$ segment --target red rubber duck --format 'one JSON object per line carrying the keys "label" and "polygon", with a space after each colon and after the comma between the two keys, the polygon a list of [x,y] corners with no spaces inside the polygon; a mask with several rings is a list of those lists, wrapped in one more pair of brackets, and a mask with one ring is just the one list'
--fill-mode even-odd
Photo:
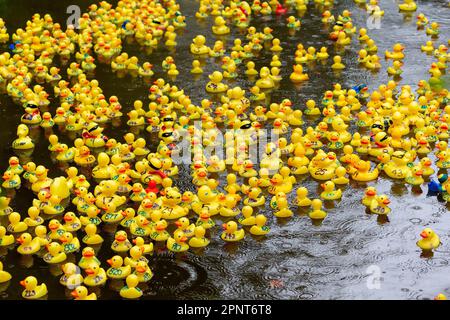
{"label": "red rubber duck", "polygon": [[277,15],[285,14],[287,11],[287,9],[283,7],[280,3],[278,3],[275,11]]}

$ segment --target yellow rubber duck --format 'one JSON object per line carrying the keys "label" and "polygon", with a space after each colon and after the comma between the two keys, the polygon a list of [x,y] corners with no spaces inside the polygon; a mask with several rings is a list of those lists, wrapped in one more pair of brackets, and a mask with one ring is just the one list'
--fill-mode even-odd
{"label": "yellow rubber duck", "polygon": [[67,257],[65,252],[64,251],[62,246],[57,242],[52,242],[46,246],[48,253],[47,253],[43,256],[43,260],[48,263],[51,264],[56,264],[61,263],[65,261]]}
{"label": "yellow rubber duck", "polygon": [[430,228],[426,228],[420,233],[421,239],[415,244],[423,250],[432,250],[437,248],[440,244],[440,240],[438,235]]}
{"label": "yellow rubber duck", "polygon": [[322,210],[322,201],[319,199],[314,199],[311,201],[311,205],[312,209],[308,214],[311,219],[316,220],[321,220],[326,218],[327,214],[326,212]]}
{"label": "yellow rubber duck", "polygon": [[152,230],[150,226],[149,227],[150,222],[143,216],[139,215],[134,218],[134,223],[131,224],[130,229],[131,234],[138,236],[147,236],[151,234]]}
{"label": "yellow rubber duck", "polygon": [[345,66],[342,62],[341,64],[342,58],[338,55],[337,55],[333,57],[333,62],[334,62],[331,67],[334,70],[341,70],[345,68]]}
{"label": "yellow rubber duck", "polygon": [[398,6],[401,11],[416,11],[417,7],[416,3],[412,0],[404,0],[404,3],[399,4]]}
{"label": "yellow rubber duck", "polygon": [[435,172],[435,170],[430,166],[432,165],[432,161],[427,157],[425,157],[420,160],[420,168],[422,171],[423,176],[430,176],[434,174]]}
{"label": "yellow rubber duck", "polygon": [[335,169],[339,166],[334,155],[332,154],[327,154],[321,150],[319,150],[314,158],[309,162],[308,169],[312,177],[319,180],[329,180],[333,178],[335,173]]}
{"label": "yellow rubber duck", "polygon": [[190,239],[188,243],[190,247],[197,248],[205,247],[210,244],[210,240],[205,237],[205,235],[206,229],[201,226],[196,226],[194,230],[194,234],[192,238]]}
{"label": "yellow rubber duck", "polygon": [[209,52],[209,48],[205,45],[206,41],[206,38],[202,35],[197,35],[192,41],[192,42],[190,46],[190,52],[193,54],[201,55],[210,53]]}
{"label": "yellow rubber duck", "polygon": [[378,168],[373,169],[375,170],[370,171],[371,164],[370,161],[359,160],[352,164],[355,170],[351,175],[352,179],[356,181],[361,181],[365,182],[374,180],[378,177],[379,173],[379,172]]}
{"label": "yellow rubber duck", "polygon": [[[282,192],[278,192],[276,198],[276,210],[278,210],[274,212],[274,216],[281,218],[285,218],[293,216],[293,212],[289,209],[289,205],[287,199],[286,194]],[[255,222],[256,224],[256,219]]]}
{"label": "yellow rubber duck", "polygon": [[146,254],[150,254],[153,250],[153,243],[151,242],[147,244],[145,244],[145,242],[143,238],[141,237],[137,237],[132,241],[134,245],[139,247],[142,250],[144,255]]}
{"label": "yellow rubber duck", "polygon": [[132,246],[131,242],[128,240],[126,231],[121,230],[116,232],[113,243],[111,245],[111,249],[116,252],[127,252]]}
{"label": "yellow rubber duck", "polygon": [[243,239],[245,235],[245,233],[244,229],[239,229],[238,231],[238,226],[236,222],[234,221],[230,221],[228,222],[223,224],[222,226],[224,230],[221,235],[221,239],[228,242],[234,242],[239,241]]}
{"label": "yellow rubber duck", "polygon": [[25,288],[22,293],[23,298],[31,300],[38,299],[42,298],[47,295],[47,287],[45,283],[38,285],[37,279],[33,276],[29,276],[24,279],[25,280],[20,281],[20,284]]}
{"label": "yellow rubber duck", "polygon": [[161,220],[157,222],[156,223],[153,230],[150,235],[150,238],[156,241],[166,241],[170,236],[166,229],[167,227],[167,223],[165,220]]}
{"label": "yellow rubber duck", "polygon": [[212,93],[220,93],[224,92],[228,89],[227,85],[222,83],[223,76],[221,72],[217,71],[214,71],[213,73],[209,75],[209,79],[212,80],[208,82],[206,86],[206,91]]}
{"label": "yellow rubber duck", "polygon": [[190,246],[186,243],[188,239],[182,230],[177,229],[174,233],[173,237],[169,237],[167,240],[166,246],[170,251],[175,252],[183,252],[188,250]]}
{"label": "yellow rubber duck", "polygon": [[4,246],[8,246],[14,243],[15,241],[14,236],[12,235],[6,235],[6,229],[4,226],[0,226],[0,247]]}
{"label": "yellow rubber duck", "polygon": [[94,265],[95,265],[99,266],[101,263],[97,258],[95,255],[95,250],[91,247],[85,247],[82,251],[82,256],[78,264],[79,268],[85,269],[89,268]]}
{"label": "yellow rubber duck", "polygon": [[377,192],[375,188],[373,187],[367,187],[365,190],[363,199],[362,200],[362,205],[363,203],[366,207],[370,207],[372,202],[375,198],[377,196]]}
{"label": "yellow rubber duck", "polygon": [[404,71],[400,68],[404,65],[403,64],[401,61],[395,60],[397,61],[394,61],[392,66],[387,68],[387,72],[389,75],[396,76],[400,76],[403,72]]}
{"label": "yellow rubber duck", "polygon": [[434,300],[447,300],[447,298],[444,294],[440,293],[434,297]]}
{"label": "yellow rubber duck", "polygon": [[276,85],[270,76],[270,72],[269,68],[265,67],[262,67],[259,74],[260,78],[261,79],[257,80],[256,85],[257,86],[261,89],[270,89],[274,87]]}
{"label": "yellow rubber duck", "polygon": [[125,258],[124,261],[125,265],[129,265],[133,268],[136,268],[138,262],[143,261],[146,263],[148,263],[148,259],[143,256],[142,248],[141,250],[138,246],[134,246],[130,249],[129,254],[130,256]]}
{"label": "yellow rubber duck", "polygon": [[66,232],[61,236],[59,240],[62,244],[63,249],[66,254],[76,252],[80,249],[80,243],[77,237],[74,237],[72,233],[68,232]]}
{"label": "yellow rubber duck", "polygon": [[135,270],[133,274],[137,275],[139,282],[146,282],[150,281],[153,277],[153,274],[146,261],[138,261],[136,265]]}
{"label": "yellow rubber duck", "polygon": [[3,283],[8,282],[12,277],[10,273],[6,271],[3,270],[3,264],[0,260],[0,284]]}
{"label": "yellow rubber duck", "polygon": [[373,213],[380,215],[388,215],[391,211],[391,209],[387,206],[391,203],[387,195],[383,194],[375,196],[370,205],[370,211]]}
{"label": "yellow rubber duck", "polygon": [[86,225],[85,229],[86,235],[83,237],[82,242],[88,245],[97,245],[103,243],[104,239],[98,234],[97,233],[97,226],[94,224],[90,223]]}
{"label": "yellow rubber duck", "polygon": [[24,232],[28,229],[28,225],[23,221],[21,221],[21,217],[19,213],[15,212],[13,212],[8,216],[9,224],[7,227],[7,231],[13,233],[19,233]]}
{"label": "yellow rubber duck", "polygon": [[269,227],[265,225],[267,220],[267,219],[264,215],[260,214],[255,217],[255,225],[254,225],[250,228],[249,232],[254,235],[260,236],[268,234],[270,231],[270,227]]}
{"label": "yellow rubber duck", "polygon": [[229,34],[230,32],[230,28],[226,26],[226,22],[224,18],[221,16],[217,16],[214,21],[214,26],[212,26],[212,32],[217,35],[222,35]]}
{"label": "yellow rubber duck", "polygon": [[410,168],[407,166],[408,160],[405,156],[407,154],[403,151],[396,151],[392,153],[391,160],[391,161],[386,164],[383,168],[384,172],[390,177],[396,179],[404,179],[408,176],[410,175]]}
{"label": "yellow rubber duck", "polygon": [[247,61],[246,68],[247,68],[245,72],[246,75],[249,76],[254,76],[258,75],[258,71],[255,68],[255,63],[253,61],[249,61],[248,63]]}
{"label": "yellow rubber duck", "polygon": [[309,78],[308,74],[304,74],[303,72],[303,68],[301,64],[297,64],[293,66],[293,71],[290,76],[290,80],[295,83],[297,83],[308,80]]}
{"label": "yellow rubber duck", "polygon": [[192,69],[189,71],[193,74],[199,74],[203,73],[203,70],[200,65],[200,61],[198,60],[193,60],[192,65]]}
{"label": "yellow rubber duck", "polygon": [[71,292],[71,296],[74,297],[74,300],[97,300],[97,296],[94,292],[90,294],[88,294],[88,289],[84,286],[80,286],[82,285],[78,286]]}
{"label": "yellow rubber duck", "polygon": [[129,265],[123,265],[123,259],[121,256],[117,255],[107,260],[107,263],[111,266],[106,272],[108,278],[113,279],[123,279],[127,277],[131,272],[131,266]]}
{"label": "yellow rubber duck", "polygon": [[140,298],[143,294],[142,290],[136,286],[140,283],[139,282],[138,276],[134,274],[131,274],[126,277],[126,285],[122,288],[120,289],[119,293],[122,298],[131,299],[136,299]]}
{"label": "yellow rubber duck", "polygon": [[84,277],[83,283],[88,286],[91,287],[96,286],[100,286],[104,284],[106,282],[107,278],[105,270],[98,265],[97,264],[93,264],[88,267],[88,268],[84,270],[88,276]]}
{"label": "yellow rubber duck", "polygon": [[421,50],[424,52],[429,53],[433,52],[434,48],[433,43],[432,41],[427,41],[426,44],[421,46]]}
{"label": "yellow rubber duck", "polygon": [[415,165],[410,171],[410,175],[405,178],[405,182],[414,186],[416,186],[420,185],[424,183],[424,180],[422,176],[423,174],[423,172],[420,165]]}
{"label": "yellow rubber duck", "polygon": [[325,200],[337,200],[341,198],[342,196],[342,190],[340,189],[335,189],[335,184],[331,181],[326,181],[325,183],[321,184],[321,186],[324,190],[320,195],[321,198]]}
{"label": "yellow rubber duck", "polygon": [[393,47],[393,51],[392,52],[388,51],[385,51],[385,56],[387,59],[391,59],[400,60],[404,58],[404,54],[403,51],[405,47],[401,44],[400,43],[396,43]]}
{"label": "yellow rubber duck", "polygon": [[34,148],[34,143],[30,137],[28,135],[29,131],[28,127],[24,124],[19,124],[17,128],[17,136],[18,138],[14,140],[12,144],[12,148],[18,150],[26,150]]}
{"label": "yellow rubber duck", "polygon": [[419,15],[418,13],[417,20],[416,24],[418,28],[422,28],[426,26],[428,23],[429,22],[425,15],[422,13],[420,13]]}
{"label": "yellow rubber duck", "polygon": [[439,28],[439,24],[436,22],[432,22],[429,27],[426,28],[426,33],[427,35],[431,35],[434,38],[438,37],[438,36],[440,32]]}

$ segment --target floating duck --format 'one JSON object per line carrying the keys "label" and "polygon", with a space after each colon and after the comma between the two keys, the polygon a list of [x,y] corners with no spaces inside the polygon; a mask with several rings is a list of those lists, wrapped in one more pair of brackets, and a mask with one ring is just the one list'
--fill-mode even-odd
{"label": "floating duck", "polygon": [[81,286],[77,286],[71,293],[71,296],[74,297],[74,300],[97,300],[97,296],[94,292],[90,294],[88,294],[88,291],[86,287],[79,285]]}
{"label": "floating duck", "polygon": [[3,246],[5,247],[10,245],[14,243],[15,241],[14,236],[12,235],[6,235],[6,229],[4,226],[0,226],[0,247]]}
{"label": "floating duck", "polygon": [[371,203],[369,208],[371,212],[380,215],[388,215],[391,211],[391,209],[387,206],[391,203],[387,195],[381,194],[383,195],[379,195],[375,196]]}
{"label": "floating duck", "polygon": [[228,222],[223,224],[222,226],[224,230],[221,235],[221,239],[228,242],[234,242],[239,241],[243,239],[245,235],[245,233],[244,229],[239,229],[238,231],[238,226],[236,222],[234,221],[230,221]]}
{"label": "floating duck", "polygon": [[341,198],[342,197],[342,193],[341,189],[335,189],[335,184],[331,181],[326,181],[325,183],[321,184],[321,186],[324,190],[320,195],[321,198],[325,200],[337,200]]}
{"label": "floating duck", "polygon": [[311,201],[311,205],[312,209],[308,214],[311,219],[316,220],[321,220],[326,218],[327,214],[326,212],[322,210],[322,201],[319,199],[314,199]]}
{"label": "floating duck", "polygon": [[270,232],[270,228],[269,227],[265,225],[267,220],[267,219],[264,215],[260,214],[255,217],[255,225],[254,225],[250,228],[249,232],[254,235],[260,236],[268,234]]}
{"label": "floating duck", "polygon": [[71,253],[76,252],[80,249],[80,243],[77,237],[74,237],[72,233],[68,232],[66,232],[60,237],[59,241],[61,241],[64,252],[67,254]]}
{"label": "floating duck", "polygon": [[341,70],[345,68],[345,65],[341,62],[342,58],[338,55],[333,57],[333,62],[334,62],[331,66],[332,69],[337,70]]}
{"label": "floating duck", "polygon": [[111,249],[116,252],[127,252],[132,246],[131,242],[128,240],[126,232],[122,230],[116,232],[113,243],[111,245]]}
{"label": "floating duck", "polygon": [[91,287],[96,286],[100,286],[104,284],[106,282],[107,278],[105,270],[98,265],[97,264],[93,264],[84,270],[88,276],[84,277],[83,283],[88,286]]}
{"label": "floating duck", "polygon": [[139,281],[138,277],[135,274],[131,274],[126,277],[126,284],[124,287],[120,289],[119,293],[121,297],[128,299],[136,299],[142,296],[143,294],[142,290],[137,287],[138,283],[139,285]]}
{"label": "floating duck", "polygon": [[74,288],[78,287],[82,284],[84,279],[82,275],[79,272],[79,268],[73,263],[69,262],[62,265],[61,268],[64,274],[60,277],[59,282],[62,285],[68,288]]}
{"label": "floating duck", "polygon": [[94,224],[90,223],[86,225],[85,229],[86,235],[84,236],[82,240],[84,244],[91,245],[97,245],[103,243],[104,239],[98,234],[97,233],[97,226]]}
{"label": "floating duck", "polygon": [[47,253],[43,256],[43,260],[48,263],[51,264],[57,264],[65,261],[67,257],[62,246],[58,243],[56,242],[52,242],[46,246],[48,253]]}
{"label": "floating duck", "polygon": [[416,11],[417,7],[416,3],[412,0],[404,0],[404,3],[399,4],[398,6],[401,11]]}
{"label": "floating duck", "polygon": [[437,248],[440,244],[440,240],[438,235],[430,228],[425,228],[421,233],[420,235],[422,239],[421,239],[416,243],[418,247],[422,249],[423,250],[432,250]]}
{"label": "floating duck", "polygon": [[45,283],[38,285],[37,279],[33,276],[29,276],[24,279],[25,280],[20,281],[20,284],[25,288],[22,293],[23,298],[31,300],[38,299],[42,298],[47,295],[47,287]]}

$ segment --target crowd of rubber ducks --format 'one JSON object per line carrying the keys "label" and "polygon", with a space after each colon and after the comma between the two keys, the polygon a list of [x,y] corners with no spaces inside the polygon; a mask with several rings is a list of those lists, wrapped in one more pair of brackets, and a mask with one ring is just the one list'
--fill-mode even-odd
{"label": "crowd of rubber ducks", "polygon": [[[115,9],[105,1],[90,6],[89,11],[81,16],[78,30],[69,25],[65,30],[48,15],[35,14],[24,29],[18,29],[9,37],[4,21],[0,19],[0,43],[12,41],[11,50],[0,55],[0,83],[15,103],[24,110],[12,147],[18,156],[11,156],[1,186],[8,195],[0,198],[0,216],[7,216],[7,224],[0,226],[0,245],[26,256],[36,255],[48,264],[62,266],[61,285],[71,289],[71,295],[78,300],[92,300],[98,298],[86,288],[100,286],[110,279],[126,281],[118,291],[120,297],[134,299],[144,295],[138,284],[150,281],[153,276],[147,257],[158,242],[176,254],[210,245],[209,228],[216,228],[217,216],[222,218],[220,239],[227,242],[243,241],[248,233],[261,238],[270,232],[267,216],[257,212],[268,203],[276,218],[288,218],[294,216],[293,207],[305,208],[312,220],[319,223],[328,217],[322,202],[340,200],[349,181],[373,182],[382,174],[418,188],[438,169],[450,168],[450,150],[447,144],[450,122],[449,91],[435,88],[446,69],[449,56],[445,43],[434,49],[440,26],[420,13],[416,25],[434,39],[417,48],[408,48],[397,42],[384,58],[393,61],[387,72],[395,78],[369,93],[366,85],[344,88],[338,83],[325,92],[321,101],[308,100],[304,109],[287,99],[266,105],[266,93],[279,87],[283,47],[269,26],[258,30],[250,24],[252,16],[286,15],[284,22],[290,33],[302,28],[301,18],[290,13],[307,11],[308,0],[268,1],[243,1],[201,0],[195,16],[198,20],[213,16],[212,34],[220,39],[234,28],[245,30],[245,39],[236,38],[229,49],[221,39],[208,48],[205,36],[197,34],[188,48],[193,57],[191,74],[203,74],[204,57],[216,57],[221,68],[208,75],[205,92],[220,95],[220,104],[205,98],[198,105],[181,89],[160,78],[150,82],[148,109],[141,100],[134,101],[132,109],[124,116],[118,96],[105,97],[98,81],[92,78],[98,63],[108,64],[116,75],[130,74],[148,79],[154,75],[152,63],[127,54],[121,43],[131,36],[143,47],[154,49],[161,43],[170,48],[176,46],[177,30],[186,27],[185,18],[174,0],[163,1],[149,0],[140,1],[122,0]],[[348,9],[335,16],[331,12],[333,0],[313,0],[322,13],[322,23],[331,29],[329,36],[339,47],[348,47],[357,31]],[[423,50],[437,59],[430,67],[430,79],[420,81],[416,91],[409,85],[399,86],[395,80],[401,75],[405,50]],[[49,178],[49,168],[27,160],[34,151],[33,131],[45,130],[51,159],[65,167],[65,176]],[[173,183],[180,170],[171,157],[180,151],[177,143],[183,137],[188,140],[193,156],[190,172],[196,192],[181,190]],[[328,48],[305,47],[299,43],[289,79],[294,83],[309,81],[303,65],[309,61],[329,59]],[[362,48],[355,59],[368,70],[379,70],[381,66],[376,44],[365,28],[359,28],[357,39]],[[391,213],[389,197],[369,185],[362,196],[362,203],[372,213],[385,218]],[[28,188],[36,195],[26,217],[9,206],[15,189]],[[279,138],[267,144],[257,164],[242,152],[264,135],[264,129],[271,129]],[[31,275],[21,281],[23,299],[39,299],[47,295],[47,287]],[[113,253],[105,270],[96,255],[104,240],[99,231],[102,226],[115,236],[110,248]],[[103,134],[105,123],[113,123],[127,115],[129,131],[120,142]],[[417,246],[424,250],[435,250],[440,244],[439,236],[428,227],[421,232]],[[225,148],[231,159],[224,160],[216,155],[205,157],[204,149],[219,145],[218,132],[227,128]],[[308,198],[309,190],[297,182],[306,174],[319,181],[322,189],[317,199]],[[253,83],[250,98],[242,88],[229,86],[224,80],[236,78],[241,70]],[[273,56],[269,65],[255,70],[254,53],[267,50]],[[179,75],[173,56],[166,56],[161,66],[169,78]],[[439,174],[439,190],[445,200],[450,201],[450,181],[445,174]],[[355,0],[373,14],[384,15],[376,0]],[[338,72],[346,68],[340,55],[334,55],[329,67]],[[405,0],[398,9],[415,12],[417,5],[411,0]],[[154,151],[140,130],[159,139]],[[51,129],[57,128],[71,139],[71,144],[64,143]],[[12,278],[0,262],[0,284]],[[317,125],[303,128],[304,118],[320,120]],[[196,119],[202,122],[200,138],[193,134]],[[59,107],[50,109],[49,94],[54,95]],[[217,174],[227,172],[225,184],[218,182]],[[82,257],[78,263],[69,257],[81,250]],[[296,200],[291,204],[288,195],[295,190]],[[63,63],[60,69],[52,65],[57,58]],[[84,175],[86,166],[91,168],[91,176]],[[359,129],[351,134],[350,126]],[[54,92],[45,92],[50,85]]]}

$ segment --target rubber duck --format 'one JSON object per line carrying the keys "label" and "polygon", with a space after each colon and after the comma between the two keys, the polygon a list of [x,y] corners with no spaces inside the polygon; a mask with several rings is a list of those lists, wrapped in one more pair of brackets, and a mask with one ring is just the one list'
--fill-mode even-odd
{"label": "rubber duck", "polygon": [[21,221],[21,217],[19,213],[15,212],[13,212],[8,216],[9,224],[7,227],[7,230],[12,233],[18,233],[26,231],[28,229],[28,225],[25,222]]}
{"label": "rubber duck", "polygon": [[13,171],[6,171],[3,175],[2,177],[3,179],[2,187],[6,189],[16,189],[20,188],[21,184],[21,180],[19,175],[14,173]]}
{"label": "rubber duck", "polygon": [[404,58],[403,49],[404,51],[404,46],[399,43],[395,43],[393,47],[393,51],[392,52],[388,51],[385,51],[385,55],[386,59],[389,59],[400,60]]}
{"label": "rubber duck", "polygon": [[388,215],[391,211],[391,209],[387,206],[391,203],[387,195],[383,194],[375,196],[370,205],[370,211],[373,213],[380,215]]}
{"label": "rubber duck", "polygon": [[328,59],[329,55],[327,51],[327,48],[325,47],[321,47],[319,51],[320,52],[317,52],[316,56],[318,60],[324,60]]}
{"label": "rubber duck", "polygon": [[432,163],[432,162],[429,157],[425,157],[420,160],[420,167],[422,171],[423,176],[430,176],[434,174],[435,172],[435,170],[431,167]]}
{"label": "rubber duck", "polygon": [[290,80],[295,83],[296,83],[308,80],[309,78],[308,74],[304,74],[303,72],[303,68],[301,64],[297,64],[293,66],[293,71],[290,76]]}
{"label": "rubber duck", "polygon": [[425,228],[420,234],[421,238],[423,238],[416,242],[417,246],[423,250],[432,250],[437,248],[440,244],[440,240],[438,235],[430,228]]}
{"label": "rubber duck", "polygon": [[214,71],[213,73],[209,75],[209,79],[212,80],[208,82],[206,86],[206,91],[212,93],[220,93],[224,92],[228,89],[227,85],[222,83],[223,76],[221,72],[217,71]]}
{"label": "rubber duck", "polygon": [[293,16],[290,16],[286,19],[287,23],[287,28],[291,30],[299,30],[301,26],[301,23],[299,19],[297,19]]}
{"label": "rubber duck", "polygon": [[149,227],[150,222],[142,215],[139,215],[134,218],[134,223],[131,224],[130,229],[131,234],[138,236],[147,236],[151,234],[152,230],[150,226]]}
{"label": "rubber duck", "polygon": [[223,224],[222,226],[224,230],[221,235],[221,239],[228,242],[234,242],[239,241],[243,239],[245,235],[245,233],[244,229],[239,229],[238,231],[238,226],[236,222],[234,221],[230,221],[228,222]]}
{"label": "rubber duck", "polygon": [[403,64],[401,61],[395,60],[397,61],[394,61],[392,66],[387,68],[387,73],[390,75],[396,76],[400,76],[403,72],[404,71],[400,68],[404,65]]}
{"label": "rubber duck", "polygon": [[87,224],[84,230],[86,234],[83,238],[82,240],[84,244],[91,245],[97,245],[103,243],[104,239],[98,234],[97,233],[97,227],[94,223],[90,223],[88,224]]}
{"label": "rubber duck", "polygon": [[338,55],[333,57],[333,62],[334,62],[331,67],[332,69],[337,70],[341,70],[345,68],[345,65],[341,63],[342,58]]}
{"label": "rubber duck", "polygon": [[416,24],[418,29],[421,28],[425,27],[428,23],[429,22],[425,15],[422,13],[421,13],[417,15],[417,20]]}
{"label": "rubber duck", "polygon": [[46,246],[48,253],[44,254],[43,259],[46,262],[50,264],[56,264],[61,263],[65,261],[67,257],[65,252],[64,251],[62,246],[57,242],[52,242]]}
{"label": "rubber duck", "polygon": [[222,35],[229,34],[230,32],[230,28],[226,26],[226,22],[224,18],[221,16],[217,16],[214,21],[214,26],[212,26],[212,32],[217,35]]}
{"label": "rubber duck", "polygon": [[339,32],[337,36],[336,43],[337,45],[341,46],[345,46],[350,44],[351,42],[351,38],[347,36],[348,35],[344,32]]}
{"label": "rubber duck", "polygon": [[20,281],[20,285],[21,285],[25,288],[22,292],[22,297],[29,300],[39,299],[42,298],[47,295],[47,287],[45,283],[38,285],[38,283],[37,279],[33,276],[29,276],[24,279],[25,280]]}
{"label": "rubber duck", "polygon": [[424,180],[422,176],[423,174],[423,172],[420,165],[415,165],[417,166],[412,167],[410,171],[410,175],[405,178],[405,182],[414,186],[416,186],[420,185],[424,183]]}
{"label": "rubber duck", "polygon": [[269,233],[271,228],[265,225],[267,220],[267,219],[264,215],[260,214],[255,217],[255,225],[254,225],[250,228],[249,232],[254,235],[259,236],[265,235]]}
{"label": "rubber duck", "polygon": [[87,269],[94,265],[100,266],[101,263],[95,255],[95,250],[91,247],[85,247],[82,251],[82,256],[78,264],[79,267],[83,269]]}
{"label": "rubber duck", "polygon": [[366,206],[366,207],[370,207],[372,202],[375,198],[377,196],[377,192],[375,188],[373,187],[368,187],[365,189],[364,196],[362,199],[362,204]]}
{"label": "rubber duck", "polygon": [[421,46],[421,50],[424,52],[429,53],[433,52],[434,48],[433,43],[432,41],[427,41],[426,44]]}
{"label": "rubber duck", "polygon": [[440,293],[434,297],[434,300],[447,300],[447,298],[444,294]]}
{"label": "rubber duck", "polygon": [[30,227],[35,227],[42,224],[44,221],[44,219],[43,218],[39,216],[40,212],[40,210],[36,207],[33,206],[28,209],[28,217],[24,219],[24,222]]}
{"label": "rubber duck", "polygon": [[342,197],[342,193],[341,189],[335,189],[335,184],[331,181],[326,181],[325,183],[321,184],[321,186],[324,190],[320,195],[321,198],[325,200],[337,200],[341,198]]}
{"label": "rubber duck", "polygon": [[405,156],[407,154],[403,151],[395,151],[391,156],[391,161],[386,164],[383,168],[384,172],[390,177],[396,179],[405,179],[409,174],[410,176],[410,168],[407,166],[408,160]]}
{"label": "rubber duck", "polygon": [[38,252],[41,248],[40,241],[38,237],[34,238],[28,233],[22,233],[20,237],[16,240],[20,244],[18,248],[17,247],[17,252],[22,255],[30,255]]}
{"label": "rubber duck", "polygon": [[107,260],[107,263],[111,266],[106,272],[107,277],[111,279],[123,279],[130,275],[131,271],[131,266],[129,265],[123,265],[123,259],[121,256],[117,255]]}
{"label": "rubber duck", "polygon": [[28,135],[29,131],[28,127],[24,124],[19,124],[17,128],[17,136],[18,138],[13,141],[12,146],[13,149],[22,150],[26,150],[34,148],[34,144],[32,140]]}
{"label": "rubber duck", "polygon": [[142,290],[136,286],[139,284],[139,280],[138,276],[134,274],[131,274],[126,277],[126,285],[120,289],[119,293],[122,298],[129,299],[135,299],[140,298],[143,294]]}
{"label": "rubber duck", "polygon": [[361,181],[365,182],[374,180],[378,177],[379,173],[379,172],[378,168],[373,169],[375,170],[370,171],[370,161],[369,161],[360,160],[353,163],[354,172],[351,175],[352,179],[356,181]]}
{"label": "rubber duck", "polygon": [[183,252],[188,250],[190,246],[186,243],[188,239],[188,238],[181,229],[176,229],[174,233],[173,237],[169,237],[167,240],[166,246],[170,251],[175,252]]}
{"label": "rubber duck", "polygon": [[308,214],[309,217],[314,220],[321,220],[326,218],[327,214],[326,212],[322,210],[322,201],[319,199],[314,199],[311,201],[311,205],[312,209]]}
{"label": "rubber duck", "polygon": [[401,11],[416,11],[417,7],[416,3],[412,0],[404,0],[404,3],[399,4],[398,6]]}
{"label": "rubber duck", "polygon": [[438,36],[440,32],[439,28],[439,24],[436,22],[432,22],[429,27],[426,28],[426,33],[427,35],[431,35],[433,38],[438,37]]}
{"label": "rubber duck", "polygon": [[83,283],[88,286],[90,287],[103,285],[106,281],[107,279],[106,273],[104,269],[100,267],[100,265],[95,264],[91,264],[89,267],[84,270],[88,276],[84,277]]}
{"label": "rubber duck", "polygon": [[272,45],[270,49],[273,52],[280,52],[284,49],[280,46],[280,40],[278,38],[274,38],[272,41]]}
{"label": "rubber duck", "polygon": [[336,162],[335,156],[331,154],[327,154],[321,150],[319,150],[314,158],[309,162],[308,169],[312,177],[319,180],[329,180],[334,177],[335,169],[339,166]]}
{"label": "rubber duck", "polygon": [[97,296],[94,292],[90,294],[88,294],[88,289],[84,286],[79,285],[72,291],[71,292],[71,296],[74,297],[74,300],[97,300]]}
{"label": "rubber duck", "polygon": [[65,232],[59,239],[59,241],[61,241],[63,249],[66,254],[76,252],[80,249],[80,243],[77,237],[74,237],[72,233],[68,232]]}
{"label": "rubber duck", "polygon": [[192,41],[190,48],[191,53],[194,54],[201,55],[210,53],[209,52],[209,48],[205,45],[206,39],[203,35],[197,35]]}
{"label": "rubber duck", "polygon": [[12,235],[6,235],[6,229],[4,226],[0,226],[0,247],[3,246],[8,246],[14,243],[15,241],[14,236]]}
{"label": "rubber duck", "polygon": [[131,242],[128,240],[126,232],[122,230],[116,232],[113,243],[111,245],[111,249],[116,252],[127,252],[132,246]]}
{"label": "rubber duck", "polygon": [[201,226],[196,226],[193,232],[194,232],[193,236],[189,241],[189,246],[194,248],[198,248],[205,247],[210,244],[210,240],[205,237],[205,229]]}
{"label": "rubber duck", "polygon": [[[285,218],[290,217],[294,214],[293,213],[289,208],[287,198],[285,193],[283,192],[278,192],[276,196],[276,210],[273,215],[279,218]],[[255,224],[256,222],[256,217],[255,219]]]}

